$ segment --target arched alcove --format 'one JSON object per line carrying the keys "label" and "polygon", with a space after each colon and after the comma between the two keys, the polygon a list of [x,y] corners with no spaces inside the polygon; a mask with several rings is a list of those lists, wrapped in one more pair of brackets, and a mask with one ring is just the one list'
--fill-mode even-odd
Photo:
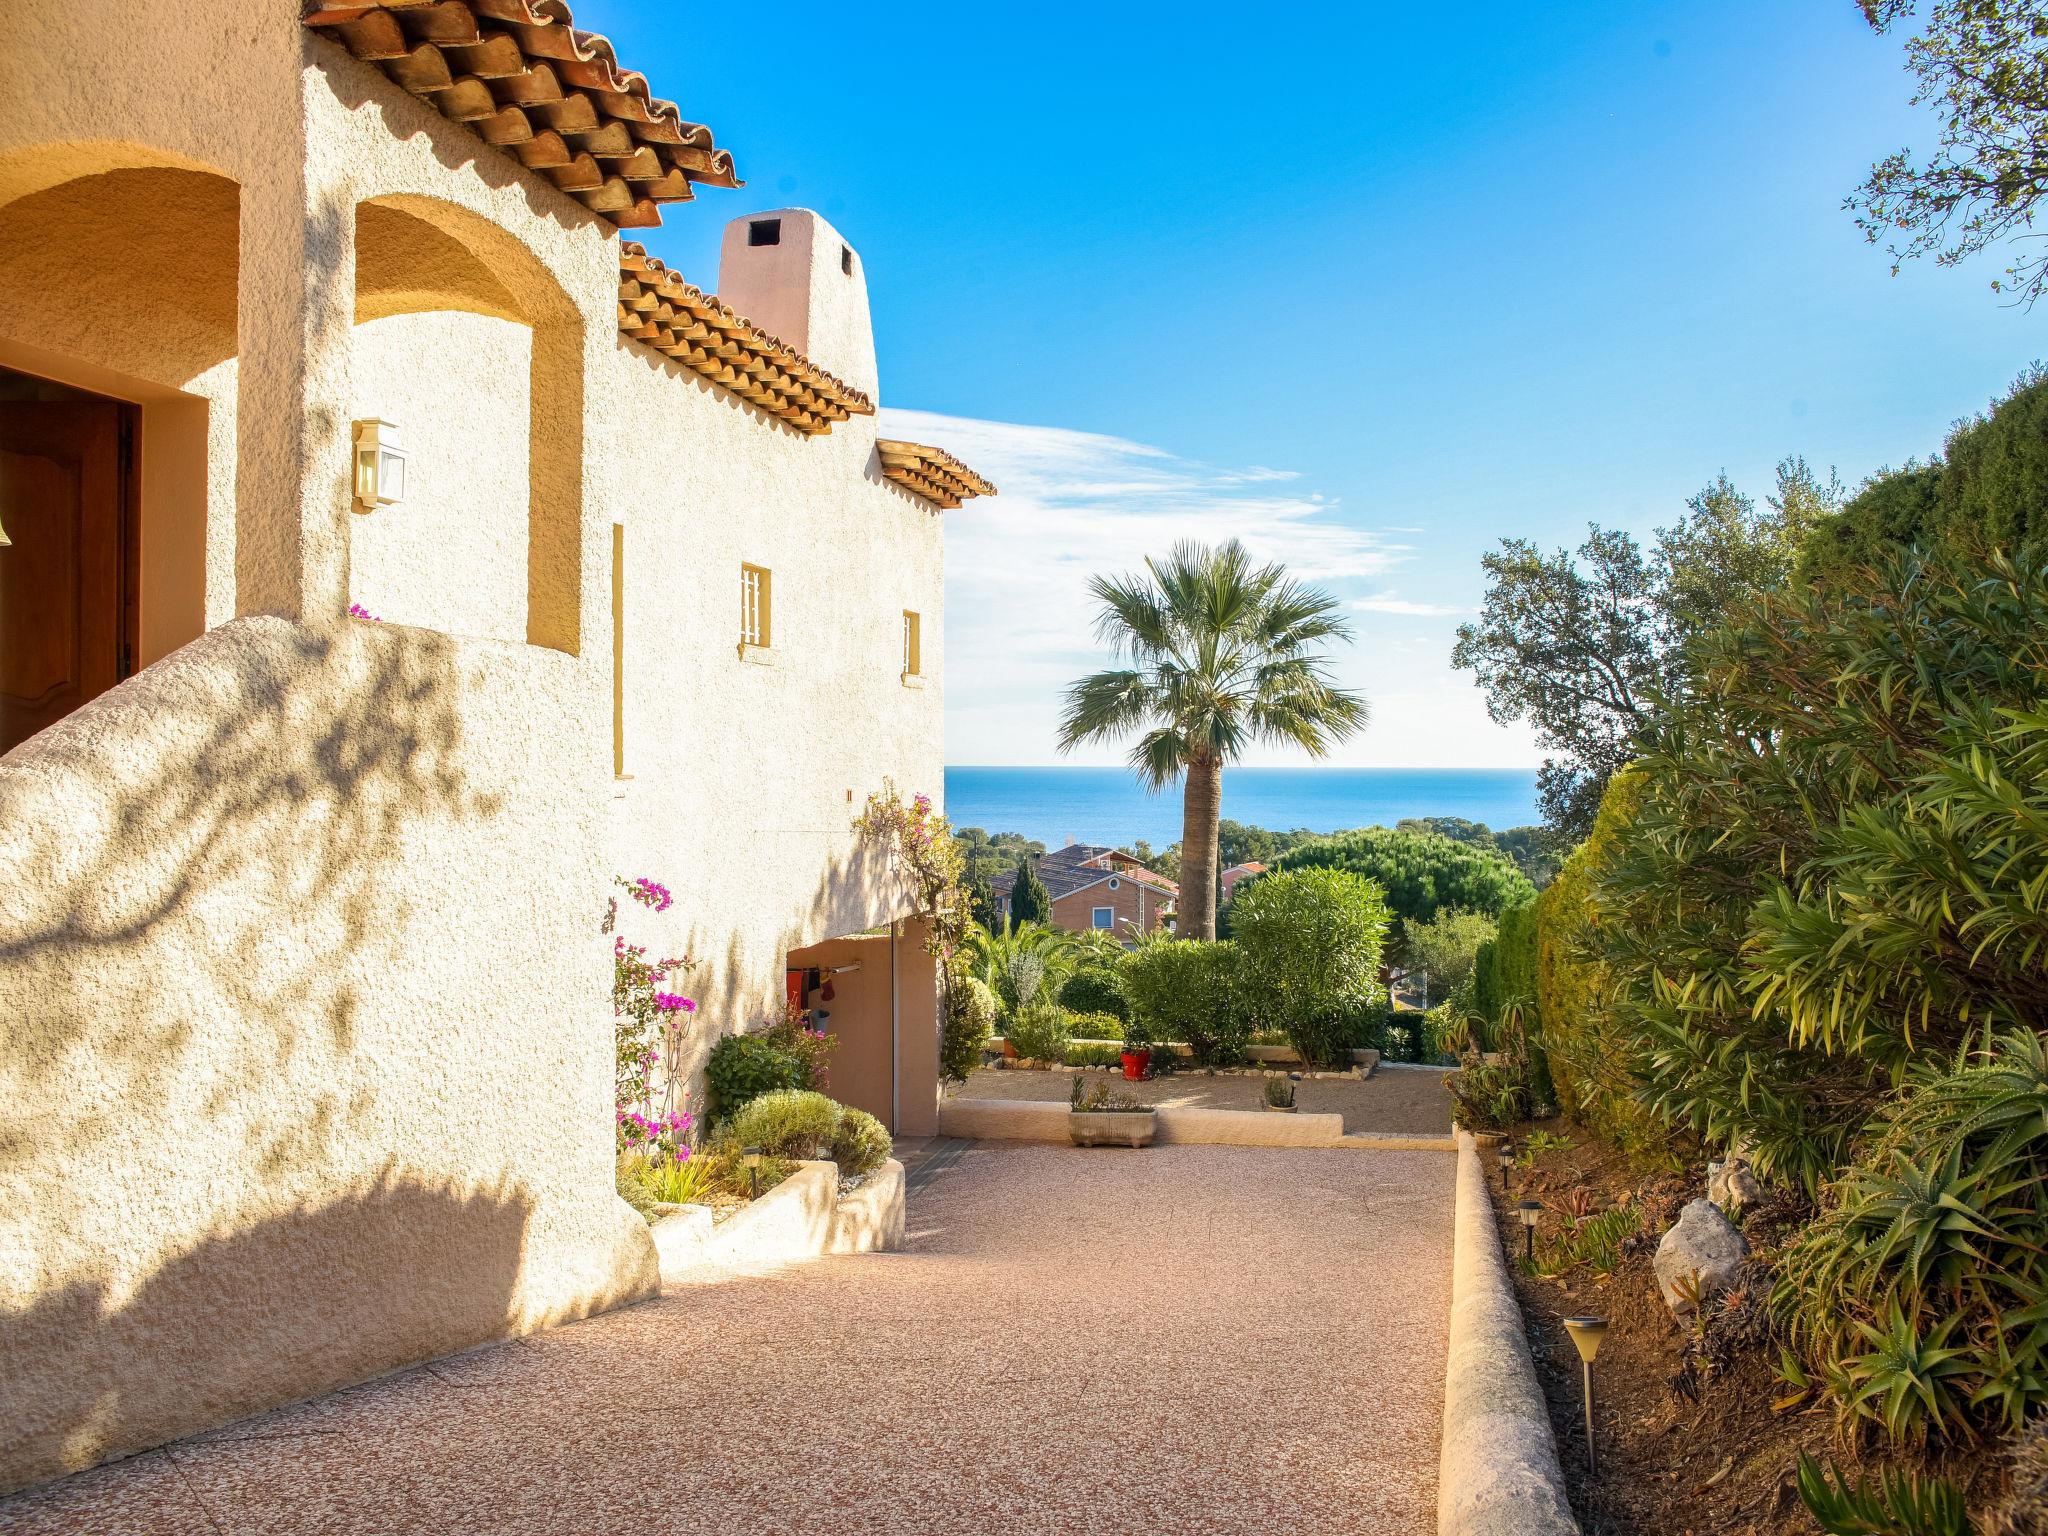
{"label": "arched alcove", "polygon": [[0,679],[16,727],[38,727],[189,641],[233,612],[235,424],[240,188],[226,175],[139,144],[54,145],[9,156],[0,166],[0,448],[0,518],[13,540],[0,571],[0,639],[22,676]]}
{"label": "arched alcove", "polygon": [[394,423],[408,460],[404,501],[351,518],[351,598],[382,619],[575,651],[580,642],[582,433],[582,318],[554,278],[513,235],[465,209],[414,194],[369,199],[356,207],[356,316],[351,377],[354,416]]}

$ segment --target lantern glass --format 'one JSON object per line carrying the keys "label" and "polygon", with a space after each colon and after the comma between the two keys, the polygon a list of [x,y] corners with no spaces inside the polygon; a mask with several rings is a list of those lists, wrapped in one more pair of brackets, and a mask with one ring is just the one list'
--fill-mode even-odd
{"label": "lantern glass", "polygon": [[399,440],[399,430],[395,424],[379,419],[367,419],[354,423],[354,501],[358,511],[367,512],[402,502],[406,491],[406,457]]}
{"label": "lantern glass", "polygon": [[1525,1200],[1518,1203],[1518,1210],[1522,1224],[1533,1229],[1538,1223],[1541,1209],[1541,1203],[1533,1200]]}
{"label": "lantern glass", "polygon": [[1563,1321],[1582,1359],[1589,1365],[1595,1360],[1609,1324],[1604,1317],[1567,1317]]}

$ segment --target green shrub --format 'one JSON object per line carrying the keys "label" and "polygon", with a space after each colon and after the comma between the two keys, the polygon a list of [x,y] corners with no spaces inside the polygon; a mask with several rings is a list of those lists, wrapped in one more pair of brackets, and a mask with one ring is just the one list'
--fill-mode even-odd
{"label": "green shrub", "polygon": [[996,1000],[987,986],[975,977],[957,973],[949,979],[945,1018],[941,1033],[940,1058],[942,1072],[948,1080],[963,1081],[981,1063],[983,1051],[993,1035],[997,1011]]}
{"label": "green shrub", "polygon": [[621,1178],[630,1180],[654,1201],[673,1204],[696,1203],[703,1199],[713,1181],[706,1157],[694,1154],[678,1157],[633,1152],[623,1155],[619,1161]]}
{"label": "green shrub", "polygon": [[[1058,1000],[1062,1006],[1077,1014],[1108,1014],[1121,1021],[1127,1018],[1128,1008],[1118,969],[1103,965],[1088,965],[1075,972],[1060,988]],[[1120,1033],[1106,1038],[1123,1038]]]}
{"label": "green shrub", "polygon": [[1121,1044],[1095,1041],[1069,1042],[1063,1054],[1064,1065],[1077,1067],[1116,1067],[1121,1065],[1121,1053],[1124,1048]]}
{"label": "green shrub", "polygon": [[1240,884],[1233,900],[1233,930],[1241,961],[1239,982],[1247,999],[1282,1026],[1307,1065],[1322,1066],[1337,1060],[1354,1016],[1385,997],[1378,976],[1390,915],[1382,891],[1373,882],[1342,868],[1311,867],[1286,869]]}
{"label": "green shrub", "polygon": [[763,1093],[809,1087],[810,1070],[803,1060],[758,1035],[733,1034],[722,1037],[712,1048],[705,1067],[710,1113],[714,1120],[726,1118]]}
{"label": "green shrub", "polygon": [[1007,1039],[1021,1058],[1050,1063],[1061,1060],[1071,1035],[1066,1012],[1056,1004],[1041,998],[1022,1006],[1010,1024]]}
{"label": "green shrub", "polygon": [[724,1126],[724,1140],[743,1146],[757,1146],[769,1154],[796,1160],[811,1160],[826,1156],[834,1145],[842,1116],[842,1107],[828,1096],[807,1090],[781,1090],[759,1095],[738,1111]]}
{"label": "green shrub", "polygon": [[892,1155],[893,1143],[889,1132],[877,1118],[863,1111],[843,1106],[831,1145],[831,1155],[843,1176],[867,1174],[882,1166]]}
{"label": "green shrub", "polygon": [[1161,940],[1139,946],[1126,957],[1122,977],[1131,1015],[1125,1038],[1132,1044],[1178,1041],[1188,1044],[1199,1065],[1233,1065],[1240,1061],[1253,1023],[1248,1013],[1239,1007],[1236,989],[1238,950],[1231,941]]}
{"label": "green shrub", "polygon": [[1068,1017],[1069,1031],[1072,1038],[1083,1040],[1122,1041],[1126,1038],[1126,1026],[1122,1019],[1110,1014],[1070,1012]]}

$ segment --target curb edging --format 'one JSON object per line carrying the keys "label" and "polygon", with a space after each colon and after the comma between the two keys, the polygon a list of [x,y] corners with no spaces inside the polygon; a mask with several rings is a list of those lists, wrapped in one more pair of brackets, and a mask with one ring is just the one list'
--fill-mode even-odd
{"label": "curb edging", "polygon": [[1580,1527],[1571,1512],[1546,1404],[1529,1352],[1521,1311],[1509,1276],[1485,1179],[1471,1135],[1458,1133],[1452,1296],[1439,1475],[1438,1536],[1580,1536]]}

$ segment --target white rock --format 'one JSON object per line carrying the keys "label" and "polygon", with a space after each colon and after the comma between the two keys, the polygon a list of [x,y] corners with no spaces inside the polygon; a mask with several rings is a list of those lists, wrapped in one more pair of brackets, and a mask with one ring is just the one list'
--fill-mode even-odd
{"label": "white rock", "polygon": [[1750,1246],[1714,1204],[1703,1197],[1685,1204],[1675,1225],[1663,1235],[1654,1258],[1654,1268],[1662,1297],[1675,1316],[1684,1317],[1691,1308],[1677,1287],[1696,1273],[1702,1300],[1730,1287]]}

